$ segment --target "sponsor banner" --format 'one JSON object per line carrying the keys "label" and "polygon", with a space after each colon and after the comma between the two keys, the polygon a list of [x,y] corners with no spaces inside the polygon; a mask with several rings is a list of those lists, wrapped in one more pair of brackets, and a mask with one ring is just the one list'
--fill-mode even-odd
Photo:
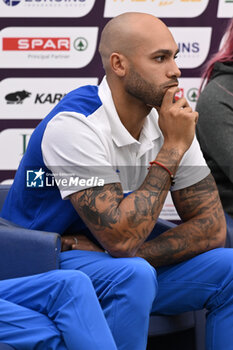
{"label": "sponsor banner", "polygon": [[143,12],[155,15],[156,17],[165,18],[180,18],[195,17],[199,16],[204,12],[207,7],[209,0],[106,0],[105,2],[104,17],[114,17],[120,14],[127,12]]}
{"label": "sponsor banner", "polygon": [[92,9],[96,0],[0,0],[0,17],[23,17],[27,18],[36,17],[81,17],[86,16]]}
{"label": "sponsor banner", "polygon": [[8,78],[0,81],[0,103],[1,107],[0,112],[0,119],[43,119],[51,110],[68,92],[77,88],[83,85],[98,85],[98,78]]}
{"label": "sponsor banner", "polygon": [[198,97],[198,93],[201,82],[201,78],[179,78],[179,85],[180,91],[177,95],[176,93],[176,98],[178,98],[185,97],[192,108],[194,110],[195,110],[196,104]]}
{"label": "sponsor banner", "polygon": [[232,18],[233,16],[233,0],[219,0],[217,15],[218,18]]}
{"label": "sponsor banner", "polygon": [[179,221],[181,220],[179,216],[173,203],[173,201],[170,192],[169,192],[166,199],[164,203],[164,205],[159,216],[159,218],[170,221]]}
{"label": "sponsor banner", "polygon": [[0,134],[0,170],[16,170],[18,167],[20,161],[25,152],[31,135],[34,129],[28,129],[7,129],[3,130]]}
{"label": "sponsor banner", "polygon": [[0,68],[81,68],[87,66],[90,62],[95,54],[97,42],[98,27],[9,27],[4,29],[0,33]]}
{"label": "sponsor banner", "polygon": [[179,68],[194,68],[198,67],[203,64],[209,52],[211,39],[212,29],[211,27],[169,27],[170,30],[179,48],[178,57],[176,61]]}

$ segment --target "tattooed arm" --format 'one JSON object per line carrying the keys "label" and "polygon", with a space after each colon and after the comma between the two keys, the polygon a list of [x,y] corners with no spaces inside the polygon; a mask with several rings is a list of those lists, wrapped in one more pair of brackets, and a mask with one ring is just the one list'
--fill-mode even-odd
{"label": "tattooed arm", "polygon": [[[163,205],[171,184],[168,172],[157,165],[153,165],[150,169],[141,187],[125,198],[120,184],[114,184],[106,185],[102,188],[91,188],[71,195],[70,199],[74,207],[80,216],[102,246],[112,255],[117,257],[126,256],[134,256],[139,248],[152,231]],[[165,94],[159,112],[159,126],[164,137],[164,143],[156,158],[156,160],[164,164],[174,175],[184,154],[189,148],[193,140],[195,132],[195,127],[198,116],[197,112],[193,112],[184,97],[174,103],[174,96],[177,91],[177,87],[170,87]]]}
{"label": "tattooed arm", "polygon": [[226,225],[223,211],[216,186],[214,181],[212,175],[208,175],[205,179],[194,185],[184,189],[176,191],[172,194],[175,206],[180,216],[184,223],[162,234],[155,239],[144,243],[140,248],[137,255],[142,257],[149,261],[154,266],[166,265],[179,262],[188,259],[211,249],[223,246],[225,242],[226,230]]}
{"label": "tattooed arm", "polygon": [[[139,247],[141,246],[152,230],[155,224],[162,207],[168,191],[170,187],[170,177],[166,170],[153,165],[150,169],[146,178],[140,188],[124,198],[122,188],[120,183],[108,184],[102,187],[96,187],[87,189],[71,195],[70,198],[71,202],[78,213],[93,234],[102,246],[112,255],[117,257],[128,256],[134,256]],[[174,174],[177,167],[182,156],[183,155],[172,149],[168,150],[164,146],[159,153],[156,159],[169,167]]]}

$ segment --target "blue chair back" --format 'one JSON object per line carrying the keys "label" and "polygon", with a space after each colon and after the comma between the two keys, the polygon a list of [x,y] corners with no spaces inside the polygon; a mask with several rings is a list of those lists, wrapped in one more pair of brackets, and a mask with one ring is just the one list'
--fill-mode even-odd
{"label": "blue chair back", "polygon": [[[21,277],[45,272],[59,268],[59,257],[61,245],[60,237],[57,233],[26,229],[15,224],[0,217],[0,243],[1,241],[0,250],[0,280]],[[0,211],[9,190],[10,186],[6,185],[0,185]]]}
{"label": "blue chair back", "polygon": [[226,221],[227,227],[227,234],[225,247],[230,248],[232,248],[233,246],[233,218],[229,215],[226,213],[225,214]]}

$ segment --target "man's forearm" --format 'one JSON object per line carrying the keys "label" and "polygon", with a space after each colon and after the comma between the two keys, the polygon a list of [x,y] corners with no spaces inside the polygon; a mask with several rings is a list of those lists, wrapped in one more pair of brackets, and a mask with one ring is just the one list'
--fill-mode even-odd
{"label": "man's forearm", "polygon": [[157,267],[177,263],[191,258],[209,250],[219,247],[224,246],[225,228],[225,220],[222,214],[216,218],[213,213],[212,215],[206,217],[202,216],[194,218],[171,229],[160,235],[154,239],[146,242],[140,247],[136,255],[146,259],[152,266]]}
{"label": "man's forearm", "polygon": [[[81,217],[104,248],[110,252],[113,256],[134,256],[137,250],[149,235],[152,230],[159,215],[171,184],[170,174],[160,166],[152,166],[140,188],[124,198],[120,184],[110,184],[98,189],[92,188],[76,194],[72,195],[71,201]],[[174,174],[182,157],[176,150],[163,147],[157,156],[157,160],[162,163]]]}

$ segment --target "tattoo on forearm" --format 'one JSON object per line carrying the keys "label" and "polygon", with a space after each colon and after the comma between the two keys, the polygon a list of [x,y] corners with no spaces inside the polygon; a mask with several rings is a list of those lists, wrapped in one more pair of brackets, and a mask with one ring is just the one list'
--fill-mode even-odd
{"label": "tattoo on forearm", "polygon": [[[119,213],[117,209],[118,206],[123,197],[122,195],[122,191],[120,191],[120,184],[115,183],[102,187],[98,187],[92,188],[82,191],[81,196],[77,196],[77,205],[81,210],[82,215],[84,219],[92,225],[94,225],[96,229],[99,228],[106,227],[111,228],[113,224],[117,222],[119,218]],[[108,206],[106,210],[96,209],[101,207],[97,202],[101,202],[103,203],[108,202]],[[111,195],[114,193],[114,196]]]}
{"label": "tattoo on forearm", "polygon": [[134,245],[137,249],[148,236],[152,229],[158,216],[167,194],[170,183],[169,175],[162,169],[153,167],[147,176],[144,182],[140,188],[132,193],[124,199],[122,188],[120,183],[107,184],[103,187],[90,188],[72,195],[71,201],[81,217],[100,242],[104,242],[107,238],[108,243],[114,245],[120,241],[133,250]]}
{"label": "tattoo on forearm", "polygon": [[184,189],[176,192],[173,196],[176,203],[177,208],[183,220],[186,220],[192,217],[197,213],[205,212],[210,209],[211,211],[216,208],[221,208],[217,188],[211,174],[203,180],[198,183]]}
{"label": "tattoo on forearm", "polygon": [[222,208],[215,183],[211,175],[199,183],[182,190],[177,191],[173,194],[173,198],[179,213],[184,223],[171,230],[170,230],[151,241],[144,243],[138,251],[138,255],[147,259],[152,265],[157,266],[172,264],[188,259],[206,251],[224,244],[224,230],[225,222]]}

